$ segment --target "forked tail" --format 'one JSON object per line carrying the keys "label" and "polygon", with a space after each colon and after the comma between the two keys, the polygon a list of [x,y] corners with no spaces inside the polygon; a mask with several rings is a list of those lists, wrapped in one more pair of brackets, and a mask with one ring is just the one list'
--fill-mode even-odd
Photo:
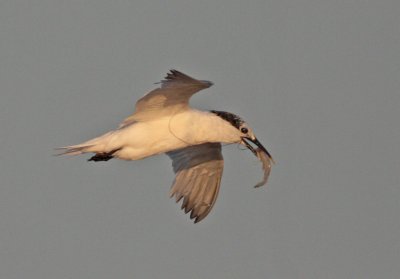
{"label": "forked tail", "polygon": [[107,153],[106,149],[113,133],[114,133],[114,130],[103,135],[85,142],[77,145],[66,146],[64,147],[56,148],[56,150],[61,150],[61,153],[57,154],[58,155],[77,155],[85,153],[94,153],[98,154]]}

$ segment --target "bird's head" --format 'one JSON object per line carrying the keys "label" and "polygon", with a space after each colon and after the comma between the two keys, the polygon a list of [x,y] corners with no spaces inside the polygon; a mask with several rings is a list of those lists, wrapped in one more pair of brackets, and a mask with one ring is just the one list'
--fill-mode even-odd
{"label": "bird's head", "polygon": [[270,158],[272,162],[274,162],[272,156],[267,150],[258,140],[252,130],[244,120],[238,116],[232,113],[222,111],[218,111],[212,110],[211,112],[228,122],[234,127],[238,130],[239,142],[243,145],[247,147],[255,156],[258,156],[257,151],[250,143],[250,142],[255,145]]}

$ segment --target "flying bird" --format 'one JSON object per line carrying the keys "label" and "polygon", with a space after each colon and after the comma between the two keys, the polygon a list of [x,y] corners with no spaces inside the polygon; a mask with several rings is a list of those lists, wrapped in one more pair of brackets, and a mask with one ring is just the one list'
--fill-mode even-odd
{"label": "flying bird", "polygon": [[252,130],[244,120],[235,114],[229,112],[213,110],[209,111],[200,111],[189,106],[189,99],[196,93],[213,85],[210,81],[196,79],[176,70],[171,70],[161,82],[159,87],[148,93],[137,101],[134,113],[125,119],[118,128],[100,136],[77,145],[58,148],[64,151],[60,155],[76,155],[86,153],[95,153],[88,161],[107,161],[113,158],[128,160],[137,160],[158,154],[165,153],[171,158],[173,169],[176,175],[170,191],[170,196],[175,198],[177,203],[183,198],[182,208],[186,213],[190,212],[190,217],[196,223],[205,218],[209,213],[215,203],[219,190],[224,164],[221,149],[221,143],[228,144],[238,143],[245,146],[261,160],[264,172],[264,179],[254,187],[263,186],[267,181],[273,160],[270,154],[258,140]]}

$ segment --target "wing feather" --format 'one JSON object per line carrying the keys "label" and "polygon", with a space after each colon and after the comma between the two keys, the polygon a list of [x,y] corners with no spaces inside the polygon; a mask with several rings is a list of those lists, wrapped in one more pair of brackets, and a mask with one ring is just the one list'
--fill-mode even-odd
{"label": "wing feather", "polygon": [[190,217],[196,223],[205,218],[211,210],[216,200],[219,190],[223,169],[223,160],[220,143],[207,143],[199,145],[191,146],[166,153],[172,160],[173,169],[176,174],[175,180],[171,188],[170,194],[172,198],[174,195],[177,203],[183,198],[182,207],[185,213],[191,212]]}
{"label": "wing feather", "polygon": [[197,80],[176,70],[171,70],[167,75],[164,80],[161,81],[161,86],[148,93],[137,101],[134,113],[128,117],[120,124],[120,129],[135,122],[152,119],[174,114],[178,111],[184,110],[189,107],[189,100],[192,95],[201,90],[209,87],[213,84],[208,81]]}

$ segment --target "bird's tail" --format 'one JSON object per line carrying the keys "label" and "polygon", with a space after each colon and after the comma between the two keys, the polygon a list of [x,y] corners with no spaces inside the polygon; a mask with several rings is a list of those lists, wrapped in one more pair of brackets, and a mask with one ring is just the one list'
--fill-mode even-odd
{"label": "bird's tail", "polygon": [[112,134],[113,136],[114,130],[103,135],[93,139],[87,141],[77,145],[74,145],[57,148],[55,149],[61,151],[61,153],[55,155],[77,155],[85,153],[103,153],[107,152],[107,145],[108,147]]}

